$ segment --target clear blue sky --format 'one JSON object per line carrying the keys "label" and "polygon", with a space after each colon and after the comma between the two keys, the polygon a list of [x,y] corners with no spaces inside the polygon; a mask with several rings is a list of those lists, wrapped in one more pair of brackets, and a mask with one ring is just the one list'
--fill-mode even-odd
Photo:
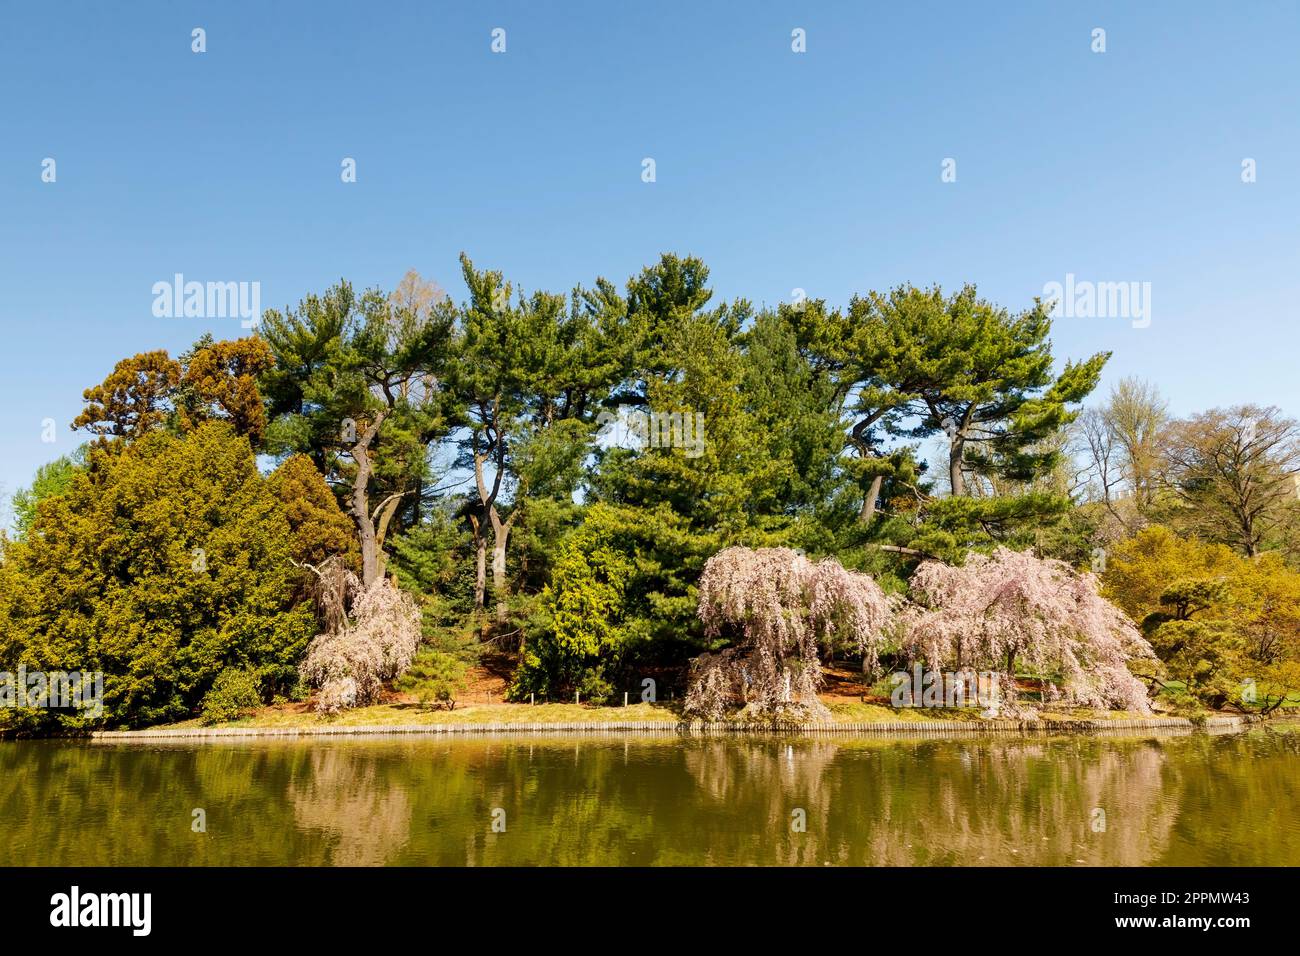
{"label": "clear blue sky", "polygon": [[[161,346],[177,353],[205,331],[237,337],[238,320],[155,319],[151,286],[181,271],[188,279],[261,282],[263,307],[285,305],[340,278],[389,287],[412,266],[460,297],[456,257],[461,250],[528,287],[563,290],[601,274],[619,282],[669,249],[705,259],[717,294],[775,304],[797,287],[834,302],[901,282],[978,283],[982,293],[1015,309],[1063,277],[1152,283],[1152,326],[1139,330],[1123,319],[1060,319],[1053,335],[1059,358],[1115,350],[1105,383],[1132,373],[1156,382],[1178,413],[1250,400],[1300,414],[1300,179],[1300,3],[726,3],[722,2],[54,3],[0,6],[0,388],[0,478],[6,499],[41,464],[82,440],[67,429],[85,387],[100,381],[120,357]],[[357,159],[358,183],[340,182],[342,158]],[[192,28],[207,30],[207,53],[191,53]],[[490,52],[492,28],[506,29],[507,53]],[[939,181],[943,158],[957,159],[957,182]],[[1257,160],[1258,182],[1240,182],[1244,157]],[[57,443],[41,443],[43,418],[58,421]],[[791,53],[793,28],[807,30],[807,53]],[[57,160],[57,183],[41,183],[43,158]],[[657,182],[641,182],[642,158],[657,160]],[[1106,29],[1106,53],[1091,52],[1093,27]]]}

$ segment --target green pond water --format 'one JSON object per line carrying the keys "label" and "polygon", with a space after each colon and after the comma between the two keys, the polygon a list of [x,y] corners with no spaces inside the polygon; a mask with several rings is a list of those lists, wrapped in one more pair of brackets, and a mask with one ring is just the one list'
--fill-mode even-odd
{"label": "green pond water", "polygon": [[[188,743],[0,742],[0,865],[406,864],[411,865],[734,865],[1300,865],[1300,733],[1292,726],[1218,735],[999,737],[932,739],[625,736],[457,738],[393,737]],[[207,832],[194,832],[195,809],[203,809]]]}

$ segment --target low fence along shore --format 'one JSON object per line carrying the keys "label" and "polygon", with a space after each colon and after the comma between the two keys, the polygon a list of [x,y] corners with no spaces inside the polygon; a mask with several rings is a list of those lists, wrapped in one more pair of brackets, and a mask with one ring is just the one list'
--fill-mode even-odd
{"label": "low fence along shore", "polygon": [[1199,722],[1183,717],[1128,718],[1097,720],[942,720],[920,721],[830,722],[800,724],[646,721],[526,722],[377,725],[328,725],[297,727],[172,727],[127,731],[97,731],[90,736],[95,740],[196,739],[272,737],[439,735],[603,734],[608,733],[671,734],[685,735],[726,734],[880,735],[945,736],[973,733],[1040,733],[1169,730],[1235,730],[1247,724],[1246,718],[1228,715],[1211,717]]}

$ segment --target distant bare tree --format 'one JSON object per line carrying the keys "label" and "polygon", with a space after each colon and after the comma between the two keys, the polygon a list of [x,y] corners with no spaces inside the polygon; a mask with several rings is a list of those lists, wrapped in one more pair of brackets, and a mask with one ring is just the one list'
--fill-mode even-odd
{"label": "distant bare tree", "polygon": [[1139,514],[1146,514],[1150,509],[1156,490],[1156,481],[1160,458],[1160,436],[1169,419],[1166,403],[1154,386],[1135,378],[1123,378],[1111,391],[1102,413],[1112,441],[1120,452],[1117,463],[1120,467]]}
{"label": "distant bare tree", "polygon": [[1115,435],[1104,409],[1090,408],[1081,414],[1074,426],[1085,461],[1088,484],[1095,498],[1114,511],[1114,502],[1121,492],[1124,478],[1120,460],[1121,454]]}
{"label": "distant bare tree", "polygon": [[1086,411],[1072,424],[1073,454],[1079,464],[1081,485],[1087,499],[1104,505],[1115,534],[1124,537],[1137,531],[1149,521],[1159,488],[1157,477],[1160,470],[1160,441],[1168,422],[1166,404],[1154,387],[1138,379],[1126,378],[1113,387],[1105,403]]}
{"label": "distant bare tree", "polygon": [[1248,405],[1212,410],[1175,423],[1167,430],[1163,444],[1163,481],[1187,507],[1183,516],[1191,531],[1208,540],[1229,544],[1251,557],[1259,553],[1273,537],[1283,536],[1297,520],[1297,477],[1300,473],[1300,423],[1283,416],[1278,408]]}
{"label": "distant bare tree", "polygon": [[417,319],[427,319],[432,307],[447,298],[447,293],[435,281],[425,280],[416,270],[412,269],[407,271],[396,287],[388,296],[389,304],[399,313],[405,312]]}

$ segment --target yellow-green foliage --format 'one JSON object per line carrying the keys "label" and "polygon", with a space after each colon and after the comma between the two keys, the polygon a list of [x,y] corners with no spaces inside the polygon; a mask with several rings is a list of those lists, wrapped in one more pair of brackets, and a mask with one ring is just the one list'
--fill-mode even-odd
{"label": "yellow-green foliage", "polygon": [[624,637],[624,596],[632,565],[630,557],[618,548],[613,532],[610,511],[605,505],[594,505],[587,513],[584,523],[566,538],[555,564],[551,582],[542,593],[540,626],[527,638],[511,694],[518,700],[531,693],[567,695],[577,689],[589,698],[606,698],[612,690],[605,678],[605,666],[616,662]]}
{"label": "yellow-green foliage", "polygon": [[217,675],[211,688],[204,697],[201,706],[201,722],[205,724],[215,724],[236,719],[247,711],[257,708],[261,704],[260,685],[256,672],[249,668],[227,668]]}
{"label": "yellow-green foliage", "polygon": [[1248,558],[1226,546],[1183,537],[1162,526],[1151,526],[1108,552],[1103,593],[1128,613],[1142,628],[1172,678],[1185,683],[1189,691],[1215,706],[1251,693],[1266,685],[1284,684],[1296,678],[1295,664],[1300,661],[1300,574],[1288,567],[1276,552]]}
{"label": "yellow-green foliage", "polygon": [[339,506],[333,493],[308,456],[296,453],[283,462],[269,477],[269,488],[282,504],[291,530],[291,553],[295,561],[318,565],[332,555],[342,555],[348,567],[359,571],[359,554],[352,523]]}
{"label": "yellow-green foliage", "polygon": [[66,491],[40,501],[26,540],[8,546],[0,572],[0,669],[104,671],[104,717],[109,724],[142,724],[188,717],[224,667],[256,667],[269,688],[293,679],[295,666],[316,626],[310,607],[292,602],[291,530],[280,503],[258,471],[248,442],[224,423],[214,421],[180,438],[156,430],[127,446],[94,451],[87,470],[76,474]]}
{"label": "yellow-green foliage", "polygon": [[464,689],[466,682],[467,667],[464,662],[451,655],[427,646],[421,650],[412,664],[396,683],[398,689],[414,694],[420,701],[422,706],[438,705],[454,711],[458,698]]}

